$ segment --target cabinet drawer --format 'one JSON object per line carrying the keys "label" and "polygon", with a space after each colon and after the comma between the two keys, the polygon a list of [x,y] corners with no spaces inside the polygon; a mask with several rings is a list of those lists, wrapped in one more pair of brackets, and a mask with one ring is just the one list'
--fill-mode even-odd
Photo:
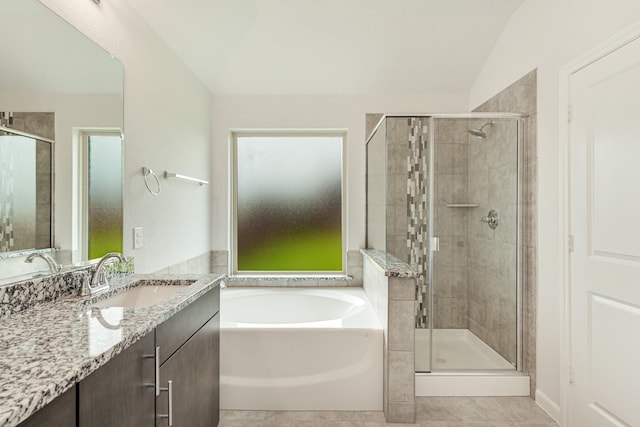
{"label": "cabinet drawer", "polygon": [[219,286],[216,286],[192,303],[161,324],[156,329],[156,345],[160,347],[160,364],[164,363],[170,356],[174,353],[210,319],[218,312],[220,303]]}

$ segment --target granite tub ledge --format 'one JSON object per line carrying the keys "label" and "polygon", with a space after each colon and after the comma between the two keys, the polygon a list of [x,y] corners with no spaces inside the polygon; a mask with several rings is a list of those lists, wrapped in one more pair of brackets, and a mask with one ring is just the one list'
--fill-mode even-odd
{"label": "granite tub ledge", "polygon": [[417,275],[411,266],[392,255],[384,251],[372,249],[360,249],[361,253],[368,258],[378,267],[383,271],[385,276],[389,277],[408,278],[416,277]]}
{"label": "granite tub ledge", "polygon": [[[112,281],[110,294],[132,288],[139,280],[150,280],[157,285],[176,283],[187,279],[194,282],[157,305],[145,307],[99,309],[104,316],[96,316],[91,297],[70,296],[37,305],[21,312],[0,318],[0,416],[0,426],[15,426],[49,403],[175,314],[218,285],[225,275],[138,275],[134,274]],[[101,320],[108,318],[112,325],[104,325]]]}
{"label": "granite tub ledge", "polygon": [[340,274],[326,275],[233,275],[227,276],[227,284],[231,287],[327,287],[352,287],[357,286],[352,276]]}

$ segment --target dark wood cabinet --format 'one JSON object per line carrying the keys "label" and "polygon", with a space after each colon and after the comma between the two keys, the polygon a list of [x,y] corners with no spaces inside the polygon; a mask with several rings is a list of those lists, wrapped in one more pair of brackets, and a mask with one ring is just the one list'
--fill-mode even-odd
{"label": "dark wood cabinet", "polygon": [[152,331],[84,379],[78,384],[78,427],[129,427],[135,427],[154,426],[155,414],[155,391],[154,387],[155,373],[154,344],[154,335]]}
{"label": "dark wood cabinet", "polygon": [[[163,389],[168,388],[169,380],[171,383],[171,398],[172,426],[177,427],[214,427],[218,425],[219,409],[219,314],[211,319],[168,359],[160,366],[160,384]],[[156,426],[168,426],[169,402],[169,391],[164,389],[157,398],[157,413]]]}
{"label": "dark wood cabinet", "polygon": [[[161,391],[156,397],[156,368],[159,367],[159,383],[161,388],[168,388],[168,380],[172,385],[172,427],[217,427],[219,418],[219,318],[219,287],[215,287],[116,356],[22,423],[19,427],[139,427],[168,426],[168,419],[161,416],[169,413],[168,390]],[[160,347],[158,361],[156,355],[156,347]]]}
{"label": "dark wood cabinet", "polygon": [[195,301],[156,327],[156,345],[160,347],[160,364],[164,363],[173,354],[211,318],[219,311],[220,299],[220,291],[217,286],[200,297]]}
{"label": "dark wood cabinet", "polygon": [[26,420],[19,425],[19,427],[39,427],[43,426],[52,427],[71,427],[76,425],[76,387],[75,385],[70,389],[59,396],[46,406],[32,415]]}

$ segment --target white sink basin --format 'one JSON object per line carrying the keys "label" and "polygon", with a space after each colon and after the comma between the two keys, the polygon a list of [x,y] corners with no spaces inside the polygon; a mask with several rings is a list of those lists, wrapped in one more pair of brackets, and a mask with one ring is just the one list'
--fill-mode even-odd
{"label": "white sink basin", "polygon": [[124,307],[128,308],[141,307],[147,307],[161,303],[184,289],[186,285],[139,285],[105,299],[96,302],[90,305],[97,307]]}

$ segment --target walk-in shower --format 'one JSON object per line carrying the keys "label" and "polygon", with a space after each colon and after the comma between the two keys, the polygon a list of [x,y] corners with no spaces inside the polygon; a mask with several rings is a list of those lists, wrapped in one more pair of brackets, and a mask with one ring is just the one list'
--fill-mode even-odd
{"label": "walk-in shower", "polygon": [[518,114],[476,113],[463,115],[384,115],[367,142],[367,247],[385,251],[410,265],[417,274],[415,313],[415,369],[417,373],[442,374],[516,374],[522,371],[522,249],[522,159],[524,118]]}

